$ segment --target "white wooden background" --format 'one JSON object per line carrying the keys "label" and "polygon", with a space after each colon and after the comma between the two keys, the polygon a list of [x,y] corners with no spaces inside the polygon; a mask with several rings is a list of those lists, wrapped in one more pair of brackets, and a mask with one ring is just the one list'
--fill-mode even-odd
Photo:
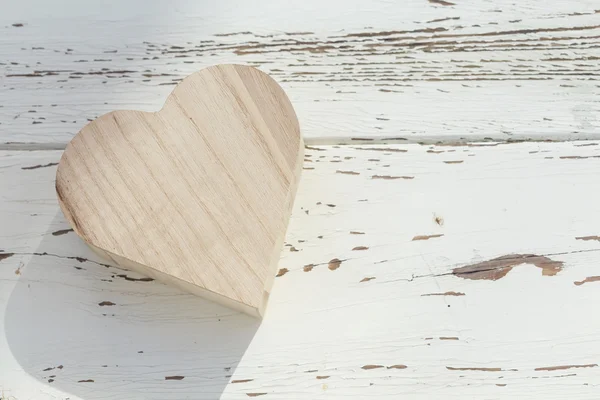
{"label": "white wooden background", "polygon": [[[593,308],[600,300],[600,122],[599,117],[600,5],[597,1],[523,2],[454,0],[262,2],[169,1],[0,1],[0,399],[36,399],[364,399],[595,399],[600,397],[600,320]],[[308,145],[302,179],[266,318],[261,322],[108,264],[92,254],[69,228],[58,207],[54,191],[55,166],[67,141],[90,119],[113,109],[157,110],[178,80],[196,69],[218,62],[246,63],[270,73],[285,87],[296,107]],[[515,143],[524,139],[570,141]]]}
{"label": "white wooden background", "polygon": [[60,149],[87,120],[117,108],[158,110],[176,82],[192,72],[213,63],[232,62],[254,65],[273,75],[288,92],[301,119],[307,140],[328,143],[363,138],[418,142],[485,140],[554,139],[598,139],[600,123],[600,3],[595,0],[544,1],[482,0],[331,1],[325,0],[281,1],[197,0],[148,1],[0,0],[0,74],[3,88],[0,92],[2,142],[40,142]]}

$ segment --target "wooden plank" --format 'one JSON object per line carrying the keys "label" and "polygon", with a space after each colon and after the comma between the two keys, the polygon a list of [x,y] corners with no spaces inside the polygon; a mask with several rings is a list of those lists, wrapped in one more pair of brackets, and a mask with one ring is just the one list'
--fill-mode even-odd
{"label": "wooden plank", "polygon": [[257,66],[283,84],[297,110],[307,143],[351,142],[355,139],[416,142],[535,139],[574,139],[597,138],[600,131],[599,111],[600,7],[587,0],[559,1],[546,4],[531,0],[482,2],[473,0],[455,1],[408,0],[403,2],[317,1],[292,2],[283,7],[276,1],[264,1],[259,5],[230,0],[219,2],[178,0],[150,7],[140,0],[109,7],[102,1],[84,2],[62,1],[60,6],[40,0],[29,0],[6,8],[0,17],[0,75],[2,79],[0,119],[5,149],[13,142],[36,142],[60,149],[89,120],[115,109],[158,110],[175,84],[186,75],[211,64],[232,62]]}
{"label": "wooden plank", "polygon": [[0,152],[0,249],[4,250],[0,266],[0,390],[6,398],[95,398],[162,399],[201,398],[245,399],[251,397],[286,399],[340,398],[345,397],[384,399],[395,397],[462,399],[466,398],[593,399],[600,383],[599,319],[593,316],[593,305],[599,301],[600,211],[598,207],[600,152],[599,142],[470,145],[461,147],[405,145],[384,146],[308,147],[305,168],[268,310],[263,323],[161,284],[140,280],[141,276],[109,266],[92,254],[68,228],[54,197],[54,173],[60,152]]}

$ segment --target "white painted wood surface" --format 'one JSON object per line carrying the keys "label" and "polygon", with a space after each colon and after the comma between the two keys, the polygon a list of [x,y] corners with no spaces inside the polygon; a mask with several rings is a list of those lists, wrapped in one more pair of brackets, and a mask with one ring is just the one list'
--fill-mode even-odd
{"label": "white painted wood surface", "polygon": [[[259,2],[174,0],[163,4],[142,1],[0,0],[0,305],[0,398],[5,399],[309,399],[323,398],[496,399],[596,399],[600,392],[600,320],[593,311],[600,295],[599,142],[496,144],[430,147],[403,143],[600,139],[600,5],[596,1],[418,0]],[[272,75],[285,88],[295,107],[309,148],[293,217],[267,313],[263,323],[108,264],[91,253],[71,231],[58,208],[54,192],[55,165],[65,145],[86,122],[114,109],[158,110],[177,81],[202,67],[223,62],[253,65]],[[348,147],[314,146],[350,142]],[[367,142],[391,142],[376,149]]]}
{"label": "white painted wood surface", "polygon": [[347,1],[255,2],[174,0],[164,4],[142,1],[0,1],[0,133],[4,149],[16,146],[12,143],[43,143],[48,148],[61,148],[88,120],[115,109],[158,110],[176,81],[205,66],[223,62],[255,65],[274,76],[285,88],[297,110],[308,143],[350,142],[362,138],[396,142],[467,141],[471,140],[574,139],[599,138],[600,3],[588,0],[558,1],[467,0]]}
{"label": "white painted wood surface", "polygon": [[[244,399],[389,398],[432,399],[594,399],[600,391],[600,321],[593,309],[599,300],[600,210],[598,206],[600,155],[598,142],[569,143],[534,143],[432,147],[416,145],[309,147],[294,212],[266,316],[262,323],[159,283],[135,280],[142,277],[104,264],[72,233],[60,212],[54,194],[54,173],[61,151],[0,152],[0,272],[0,391],[6,399],[216,399]],[[480,262],[512,254],[534,254],[544,266],[520,265],[495,271],[497,280],[469,278],[492,276]],[[480,273],[469,274],[459,268],[475,264]]]}

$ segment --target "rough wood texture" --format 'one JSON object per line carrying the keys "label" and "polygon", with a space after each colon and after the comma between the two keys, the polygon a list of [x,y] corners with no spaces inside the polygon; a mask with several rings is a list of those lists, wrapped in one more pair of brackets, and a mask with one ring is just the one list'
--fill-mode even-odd
{"label": "rough wood texture", "polygon": [[307,148],[303,174],[267,312],[261,324],[252,318],[111,265],[94,255],[73,233],[56,204],[53,181],[60,152],[0,152],[0,320],[0,389],[8,399],[217,399],[313,399],[317,398],[414,399],[529,399],[566,400],[595,398],[600,386],[599,318],[594,317],[593,305],[599,303],[600,211],[598,205],[600,157],[599,142],[488,144],[454,147],[409,145],[318,147]]}
{"label": "rough wood texture", "polygon": [[231,65],[218,65],[193,74],[176,87],[160,112],[117,111],[102,116],[82,129],[68,145],[57,168],[56,191],[61,209],[75,232],[94,249],[120,265],[253,315],[262,315],[271,288],[301,172],[304,148],[297,119],[292,106],[280,86],[267,75],[251,67]]}
{"label": "rough wood texture", "polygon": [[86,122],[114,109],[158,110],[175,83],[206,65],[235,62],[259,67],[277,80],[292,99],[308,143],[302,181],[265,319],[259,327],[255,320],[106,263],[89,251],[72,232],[57,207],[52,183],[60,152],[0,152],[0,333],[0,392],[9,399],[282,399],[539,399],[550,400],[595,399],[600,386],[599,321],[593,307],[600,302],[598,176],[600,157],[598,142],[451,146],[315,147],[315,143],[416,142],[498,141],[600,138],[599,65],[600,6],[594,1],[475,0],[329,1],[262,2],[175,0],[165,3],[132,0],[127,2],[22,0],[1,8],[0,27],[0,148],[62,148]]}
{"label": "rough wood texture", "polygon": [[303,133],[309,142],[351,142],[355,139],[425,142],[445,141],[596,138],[600,136],[600,80],[600,3],[588,0],[540,2],[535,0],[387,1],[332,1],[310,0],[281,3],[274,0],[251,4],[238,1],[173,0],[166,6],[134,0],[107,7],[104,1],[50,1],[30,0],[4,7],[0,16],[0,118],[1,142],[34,142],[61,149],[87,121],[115,109],[137,109],[151,112],[159,109],[174,84],[197,69],[217,63],[242,63],[259,67],[279,81],[289,95],[303,125]]}

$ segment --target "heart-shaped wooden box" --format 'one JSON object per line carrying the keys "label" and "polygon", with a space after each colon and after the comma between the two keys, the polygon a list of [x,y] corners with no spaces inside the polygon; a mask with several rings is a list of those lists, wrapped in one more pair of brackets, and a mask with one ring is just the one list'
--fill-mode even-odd
{"label": "heart-shaped wooden box", "polygon": [[77,234],[95,251],[122,266],[255,316],[262,316],[273,283],[303,162],[303,143],[296,115],[289,100],[279,85],[267,75],[251,67],[236,65],[217,65],[192,74],[177,85],[160,111],[153,113],[134,111],[116,111],[103,115],[83,128],[68,144],[59,164],[56,179],[56,190],[62,211]]}

